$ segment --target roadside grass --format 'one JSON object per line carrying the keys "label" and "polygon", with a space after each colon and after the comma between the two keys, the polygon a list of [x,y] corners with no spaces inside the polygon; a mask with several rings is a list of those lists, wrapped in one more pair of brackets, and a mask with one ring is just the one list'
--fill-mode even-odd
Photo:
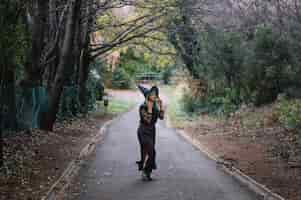
{"label": "roadside grass", "polygon": [[169,102],[167,110],[167,114],[169,118],[169,121],[173,127],[181,129],[184,128],[186,123],[192,121],[196,120],[197,116],[192,114],[186,113],[183,109],[181,104],[182,92],[182,87],[178,85],[179,86],[171,85],[167,85],[163,87],[162,88],[162,89],[169,99]]}
{"label": "roadside grass", "polygon": [[108,113],[115,114],[119,114],[129,111],[130,109],[134,107],[135,103],[133,102],[126,101],[122,100],[112,99],[109,103],[108,109]]}
{"label": "roadside grass", "polygon": [[97,102],[97,113],[100,114],[109,114],[116,115],[121,114],[127,112],[135,106],[135,104],[136,103],[123,100],[117,99],[111,99],[109,100],[109,104],[106,108],[104,105],[103,101],[101,101]]}

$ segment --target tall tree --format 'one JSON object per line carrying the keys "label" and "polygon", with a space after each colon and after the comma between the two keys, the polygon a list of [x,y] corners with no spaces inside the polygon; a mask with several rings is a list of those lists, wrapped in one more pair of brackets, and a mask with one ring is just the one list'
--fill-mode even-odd
{"label": "tall tree", "polygon": [[79,35],[79,39],[80,51],[78,67],[78,76],[77,83],[79,87],[79,98],[81,109],[81,111],[86,112],[87,110],[87,103],[86,90],[87,92],[86,84],[87,82],[90,69],[89,68],[91,60],[89,50],[89,45],[91,40],[90,35],[91,30],[90,30],[92,25],[95,20],[94,18],[90,17],[93,12],[93,4],[94,0],[89,0],[91,1],[86,1],[85,5],[85,9],[84,16],[88,16],[84,21]]}
{"label": "tall tree", "polygon": [[29,14],[32,18],[32,22],[30,22],[31,28],[30,26],[32,38],[32,40],[30,61],[30,64],[25,65],[26,69],[27,75],[25,82],[26,81],[29,85],[36,86],[42,85],[42,77],[43,67],[41,61],[42,63],[42,54],[44,49],[45,43],[47,22],[48,12],[48,0],[32,0],[31,10]]}
{"label": "tall tree", "polygon": [[53,126],[55,122],[57,113],[58,113],[59,107],[60,98],[63,90],[64,84],[67,78],[68,72],[73,69],[69,69],[73,67],[70,63],[72,62],[72,50],[74,43],[75,34],[74,34],[76,27],[76,22],[80,16],[78,14],[81,7],[81,0],[71,0],[69,5],[65,28],[65,32],[61,52],[59,64],[57,70],[52,88],[51,87],[49,96],[50,100],[50,106],[48,111],[44,115],[41,126],[41,129],[52,130]]}

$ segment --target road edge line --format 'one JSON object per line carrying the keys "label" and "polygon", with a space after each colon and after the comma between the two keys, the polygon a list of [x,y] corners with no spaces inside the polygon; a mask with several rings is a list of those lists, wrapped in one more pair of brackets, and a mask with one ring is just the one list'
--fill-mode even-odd
{"label": "road edge line", "polygon": [[258,182],[238,169],[236,167],[232,166],[229,168],[222,159],[220,159],[218,155],[212,152],[198,141],[188,134],[183,130],[180,129],[180,130],[172,127],[171,124],[169,117],[167,117],[166,121],[166,125],[170,128],[174,129],[176,133],[183,137],[183,138],[197,148],[202,153],[207,157],[212,160],[217,164],[222,166],[222,170],[233,177],[243,185],[253,192],[257,195],[261,196],[265,200],[286,200],[285,198],[273,192],[264,185]]}
{"label": "road edge line", "polygon": [[112,123],[120,118],[120,116],[118,116],[106,122],[105,122],[100,129],[96,135],[91,138],[90,142],[87,143],[82,149],[78,155],[78,156],[75,160],[70,161],[67,167],[63,172],[61,176],[58,179],[50,188],[47,192],[41,199],[42,200],[56,200],[59,194],[60,195],[64,189],[68,187],[70,183],[70,179],[75,175],[76,175],[79,170],[81,165],[83,162],[85,157],[89,155],[95,150],[97,143],[103,140],[104,139],[104,135],[108,128]]}

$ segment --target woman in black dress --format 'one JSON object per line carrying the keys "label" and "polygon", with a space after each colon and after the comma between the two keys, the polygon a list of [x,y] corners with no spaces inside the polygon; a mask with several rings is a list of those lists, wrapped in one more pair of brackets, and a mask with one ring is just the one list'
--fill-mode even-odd
{"label": "woman in black dress", "polygon": [[156,132],[155,125],[158,119],[158,118],[162,120],[164,117],[164,112],[163,108],[162,101],[159,97],[159,90],[155,85],[149,90],[141,86],[138,86],[143,93],[145,97],[145,101],[139,108],[140,121],[137,134],[138,134],[138,139],[140,144],[141,156],[141,160],[137,161],[138,167],[140,171],[142,170],[143,179],[152,180],[151,176],[152,170],[157,168],[156,164],[156,160],[155,142]]}

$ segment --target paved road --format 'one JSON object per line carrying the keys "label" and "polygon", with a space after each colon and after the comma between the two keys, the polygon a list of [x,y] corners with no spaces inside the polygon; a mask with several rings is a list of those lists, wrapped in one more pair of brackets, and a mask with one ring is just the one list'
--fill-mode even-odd
{"label": "paved road", "polygon": [[90,159],[86,166],[81,169],[80,173],[79,182],[81,186],[79,200],[256,200],[255,196],[229,176],[217,168],[216,164],[203,155],[195,148],[178,135],[171,129],[166,127],[164,121],[157,124],[158,131],[157,138],[157,157],[158,169],[154,174],[154,181],[150,182],[145,182],[141,181],[135,162],[139,157],[138,144],[136,136],[136,130],[138,119],[137,109],[123,115],[110,126],[102,144],[99,144],[94,155]]}

